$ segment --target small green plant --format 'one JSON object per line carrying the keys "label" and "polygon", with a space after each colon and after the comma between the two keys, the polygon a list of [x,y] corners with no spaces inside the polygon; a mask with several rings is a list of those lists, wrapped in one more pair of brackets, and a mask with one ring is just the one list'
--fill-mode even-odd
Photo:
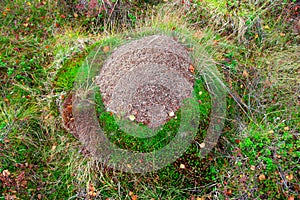
{"label": "small green plant", "polygon": [[129,17],[133,25],[134,24],[135,24],[137,19],[136,16],[130,13],[128,13],[128,17]]}
{"label": "small green plant", "polygon": [[238,64],[236,60],[234,58],[234,52],[231,52],[224,55],[225,58],[223,62],[222,63],[227,67],[234,73],[236,73],[237,72],[236,67]]}
{"label": "small green plant", "polygon": [[3,60],[3,59],[0,55],[0,67],[6,67],[7,65]]}

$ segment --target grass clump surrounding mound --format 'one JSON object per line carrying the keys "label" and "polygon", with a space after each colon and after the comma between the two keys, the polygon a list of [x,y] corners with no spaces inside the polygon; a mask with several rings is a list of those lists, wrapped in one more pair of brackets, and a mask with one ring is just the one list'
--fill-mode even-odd
{"label": "grass clump surrounding mound", "polygon": [[[206,1],[177,1],[167,3],[165,8],[145,6],[150,10],[145,13],[143,5],[123,2],[119,5],[128,8],[130,14],[123,18],[121,25],[107,26],[100,20],[93,24],[93,18],[72,10],[67,4],[44,1],[13,1],[1,1],[0,14],[0,80],[1,84],[0,115],[0,199],[63,199],[73,198],[150,199],[247,199],[299,199],[299,121],[299,38],[297,22],[299,18],[296,13],[299,5],[298,1],[258,1],[254,4],[249,1],[242,2],[204,0]],[[218,144],[205,159],[198,159],[196,151],[200,144],[196,141],[186,154],[171,165],[154,173],[135,175],[117,172],[105,168],[91,158],[79,142],[62,128],[57,103],[71,89],[73,76],[87,54],[91,45],[108,35],[133,28],[133,26],[141,27],[151,25],[154,29],[161,26],[170,31],[176,29],[188,36],[196,37],[198,42],[212,55],[229,90],[227,122]],[[141,20],[141,16],[149,16],[147,20]],[[186,22],[182,22],[179,18],[184,18]],[[103,16],[108,23],[110,19]],[[183,27],[191,27],[193,31]]]}

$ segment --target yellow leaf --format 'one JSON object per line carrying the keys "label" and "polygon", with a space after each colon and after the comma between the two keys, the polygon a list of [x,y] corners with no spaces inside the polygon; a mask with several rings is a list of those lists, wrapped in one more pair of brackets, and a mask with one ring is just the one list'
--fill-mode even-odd
{"label": "yellow leaf", "polygon": [[180,168],[183,169],[185,169],[185,165],[184,164],[180,164]]}
{"label": "yellow leaf", "polygon": [[29,7],[31,4],[31,2],[26,2],[26,3]]}
{"label": "yellow leaf", "polygon": [[280,36],[283,36],[281,37],[285,36],[285,33],[280,33]]}
{"label": "yellow leaf", "polygon": [[265,28],[263,29],[269,29],[271,28],[267,25],[263,27]]}
{"label": "yellow leaf", "polygon": [[293,174],[290,174],[285,177],[290,181],[293,180]]}

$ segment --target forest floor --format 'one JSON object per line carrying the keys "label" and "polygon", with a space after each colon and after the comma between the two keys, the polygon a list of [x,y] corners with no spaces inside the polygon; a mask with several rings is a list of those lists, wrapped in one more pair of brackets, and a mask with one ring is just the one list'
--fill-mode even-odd
{"label": "forest floor", "polygon": [[[300,199],[300,80],[300,2],[296,0],[253,1],[249,0],[236,1],[232,0],[132,1],[104,0],[81,4],[76,1],[62,0],[48,0],[17,1],[3,0],[0,4],[0,144],[0,199],[192,199]],[[157,171],[144,174],[135,174],[123,173],[107,168],[102,168],[99,163],[92,158],[81,143],[63,127],[58,104],[71,91],[79,66],[90,50],[98,41],[120,34],[125,35],[138,28],[155,22],[168,22],[170,31],[177,29],[172,26],[177,21],[191,30],[214,60],[229,91],[227,113],[225,127],[215,148],[203,160],[187,153],[175,162]]]}

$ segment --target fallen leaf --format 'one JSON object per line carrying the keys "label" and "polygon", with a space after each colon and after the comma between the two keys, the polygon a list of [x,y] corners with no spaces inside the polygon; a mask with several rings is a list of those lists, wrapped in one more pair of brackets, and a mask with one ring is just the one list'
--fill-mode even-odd
{"label": "fallen leaf", "polygon": [[281,37],[285,36],[285,33],[280,33],[280,36],[283,36]]}
{"label": "fallen leaf", "polygon": [[27,181],[25,180],[24,179],[21,183],[21,187],[26,188],[27,186]]}
{"label": "fallen leaf", "polygon": [[109,52],[110,49],[109,46],[104,46],[103,49],[104,54],[105,53]]}
{"label": "fallen leaf", "polygon": [[279,156],[281,155],[275,154],[276,158],[279,158],[280,160],[281,156]]}
{"label": "fallen leaf", "polygon": [[89,184],[89,191],[93,191],[94,193],[95,189],[95,188],[93,184]]}
{"label": "fallen leaf", "polygon": [[294,195],[290,196],[289,195],[288,200],[294,200],[294,196],[292,196]]}
{"label": "fallen leaf", "polygon": [[5,176],[9,176],[10,174],[9,170],[3,170],[2,174],[5,178]]}
{"label": "fallen leaf", "polygon": [[138,200],[137,195],[134,195],[130,198],[133,200],[137,200],[137,198]]}
{"label": "fallen leaf", "polygon": [[72,105],[69,105],[66,107],[68,112],[72,112]]}
{"label": "fallen leaf", "polygon": [[287,131],[291,129],[287,126],[285,127],[284,128],[285,131]]}
{"label": "fallen leaf", "polygon": [[286,179],[290,181],[293,180],[293,174],[290,174],[286,176]]}
{"label": "fallen leaf", "polygon": [[190,72],[193,73],[195,72],[195,70],[194,66],[190,64],[189,69]]}
{"label": "fallen leaf", "polygon": [[220,40],[213,40],[213,42],[214,46],[218,45],[219,41]]}
{"label": "fallen leaf", "polygon": [[183,169],[185,169],[185,165],[184,164],[180,164],[180,168]]}
{"label": "fallen leaf", "polygon": [[96,197],[97,193],[92,191],[91,191],[87,193],[90,194],[88,195],[95,197]]}
{"label": "fallen leaf", "polygon": [[246,78],[250,75],[249,74],[245,68],[242,75],[245,79]]}
{"label": "fallen leaf", "polygon": [[129,196],[133,196],[133,192],[131,191],[129,191]]}
{"label": "fallen leaf", "polygon": [[251,165],[250,169],[253,171],[257,168],[253,165]]}
{"label": "fallen leaf", "polygon": [[266,178],[264,174],[261,174],[259,177],[260,182],[261,181],[264,181]]}
{"label": "fallen leaf", "polygon": [[228,190],[226,190],[226,195],[230,196],[232,194],[232,190],[230,189]]}

